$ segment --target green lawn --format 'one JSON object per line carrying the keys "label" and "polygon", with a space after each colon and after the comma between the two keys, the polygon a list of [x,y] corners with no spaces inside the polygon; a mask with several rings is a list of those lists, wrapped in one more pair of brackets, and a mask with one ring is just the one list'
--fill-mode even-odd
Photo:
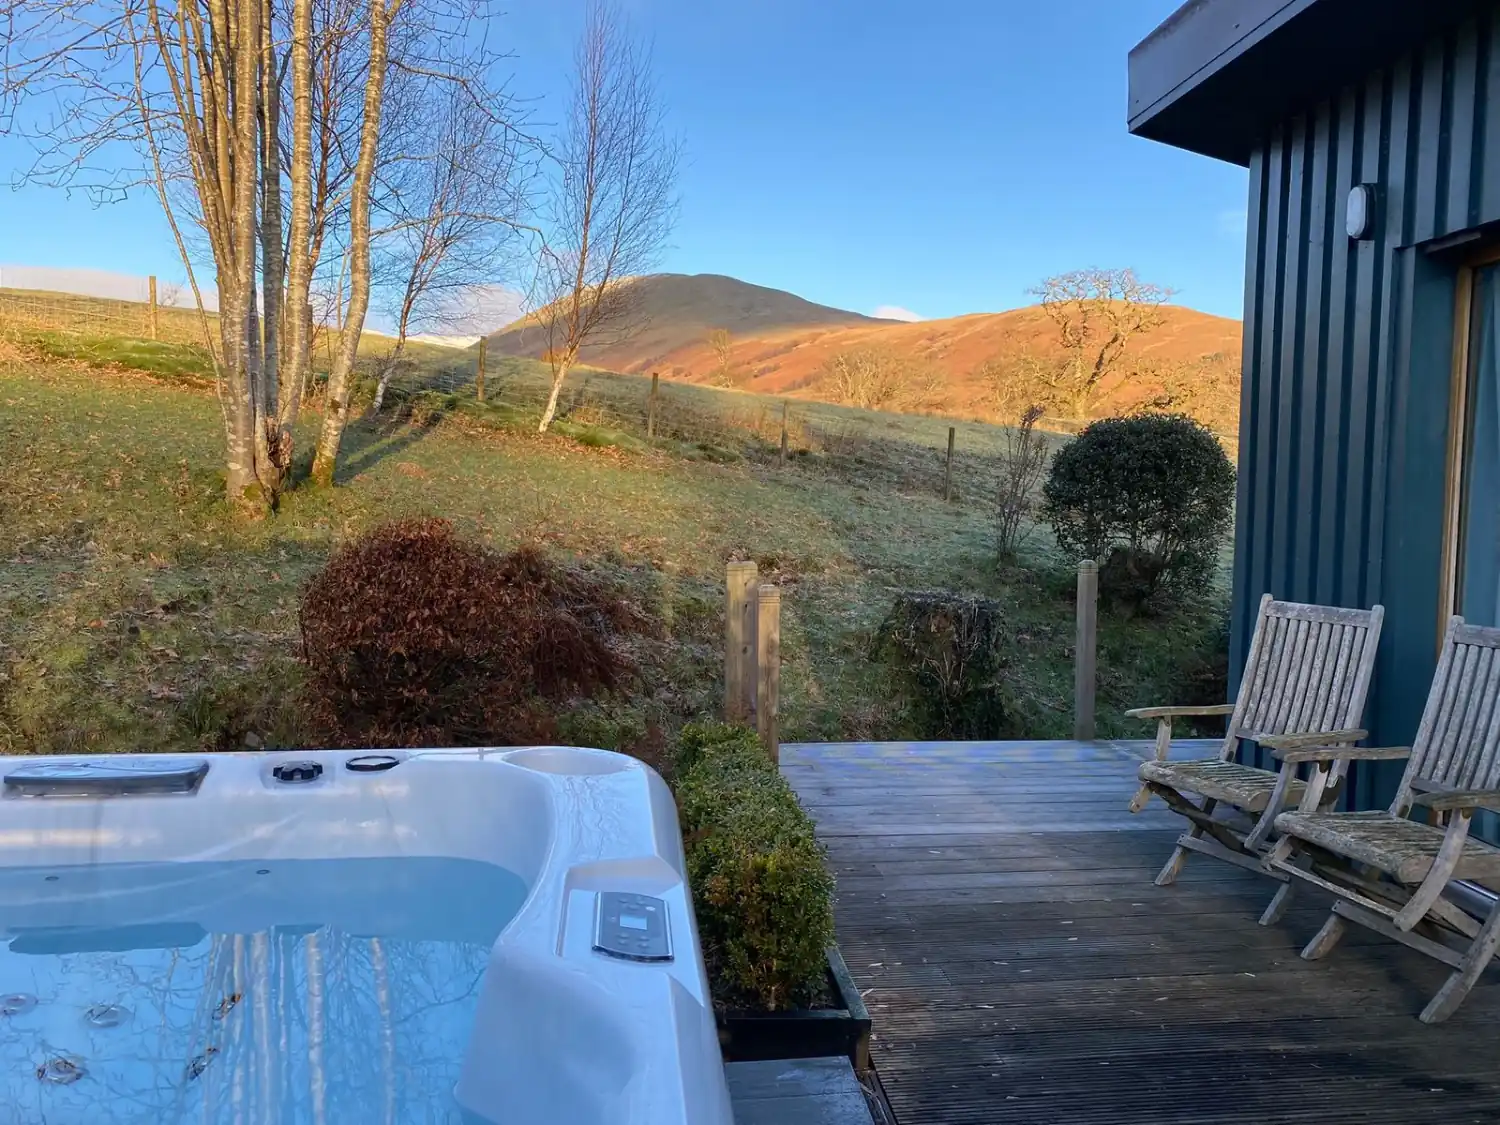
{"label": "green lawn", "polygon": [[[405,415],[351,428],[337,490],[290,493],[276,518],[250,526],[234,523],[220,500],[221,415],[211,390],[71,363],[31,362],[0,372],[0,752],[156,750],[299,741],[297,599],[301,584],[343,538],[398,515],[438,513],[497,548],[531,541],[605,569],[627,584],[660,628],[640,657],[648,672],[634,690],[573,729],[602,742],[612,723],[671,722],[718,706],[723,566],[732,557],[753,557],[785,593],[783,733],[787,740],[920,735],[871,651],[874,632],[899,588],[948,587],[996,596],[1009,610],[1011,736],[1060,737],[1071,731],[1072,572],[1039,534],[1023,567],[996,568],[982,490],[966,472],[955,504],[935,496],[947,421],[874,415],[860,421],[869,434],[891,430],[886,455],[872,436],[859,457],[812,449],[779,466],[771,443],[749,436],[720,459],[680,436],[649,445],[638,430],[616,444],[594,440],[608,425],[575,421],[570,431],[539,439],[501,407]],[[1119,714],[1128,706],[1174,701],[1199,689],[1223,644],[1218,598],[1162,622],[1105,618],[1101,643],[1101,734],[1147,734]],[[747,396],[693,389],[706,405]],[[299,439],[305,451],[318,418],[313,414]],[[819,406],[816,418],[841,418],[837,408]],[[913,481],[901,465],[923,465]]]}

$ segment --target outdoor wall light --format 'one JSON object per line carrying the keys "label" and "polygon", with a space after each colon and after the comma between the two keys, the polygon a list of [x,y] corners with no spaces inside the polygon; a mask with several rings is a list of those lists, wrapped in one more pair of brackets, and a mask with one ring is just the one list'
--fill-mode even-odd
{"label": "outdoor wall light", "polygon": [[1377,196],[1376,185],[1362,182],[1351,189],[1347,198],[1346,215],[1346,230],[1351,239],[1361,241],[1373,238],[1376,218]]}

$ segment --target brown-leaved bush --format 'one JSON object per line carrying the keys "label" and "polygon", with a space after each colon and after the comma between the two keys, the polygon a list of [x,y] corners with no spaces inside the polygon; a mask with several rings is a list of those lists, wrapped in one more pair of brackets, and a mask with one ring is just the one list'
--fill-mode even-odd
{"label": "brown-leaved bush", "polygon": [[305,587],[301,607],[302,655],[308,669],[310,719],[330,743],[356,747],[527,743],[545,739],[555,727],[555,704],[598,694],[619,685],[632,669],[619,644],[625,635],[643,629],[643,617],[607,585],[527,547],[503,556],[459,537],[447,520],[394,521],[341,548]]}

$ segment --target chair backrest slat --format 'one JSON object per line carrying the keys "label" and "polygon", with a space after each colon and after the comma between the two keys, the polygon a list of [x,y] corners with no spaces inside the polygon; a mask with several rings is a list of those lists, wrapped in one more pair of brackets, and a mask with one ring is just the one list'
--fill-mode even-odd
{"label": "chair backrest slat", "polygon": [[1374,655],[1383,618],[1383,607],[1361,610],[1276,601],[1268,596],[1261,599],[1260,612],[1221,756],[1228,759],[1236,753],[1240,736],[1330,731],[1359,725],[1373,670]]}
{"label": "chair backrest slat", "polygon": [[1299,682],[1306,669],[1309,647],[1309,635],[1312,623],[1302,619],[1291,620],[1287,644],[1287,653],[1278,672],[1275,688],[1275,701],[1272,709],[1269,729],[1278,733],[1286,732],[1291,725],[1294,696]]}
{"label": "chair backrest slat", "polygon": [[1485,685],[1480,720],[1476,727],[1482,746],[1480,766],[1470,784],[1476,788],[1500,788],[1500,651],[1492,654],[1490,673]]}
{"label": "chair backrest slat", "polygon": [[1316,729],[1316,702],[1319,691],[1324,687],[1330,644],[1336,626],[1326,622],[1309,622],[1307,648],[1295,691],[1291,695],[1288,727],[1295,729]]}
{"label": "chair backrest slat", "polygon": [[1440,788],[1500,788],[1500,688],[1500,629],[1469,625],[1456,616],[1449,621],[1438,665],[1402,783],[1391,809],[1400,816],[1408,811],[1413,790]]}
{"label": "chair backrest slat", "polygon": [[1472,700],[1470,704],[1462,709],[1460,716],[1450,723],[1458,746],[1470,746],[1478,742],[1474,752],[1465,759],[1461,758],[1449,771],[1450,783],[1461,788],[1471,788],[1483,769],[1483,724],[1486,720],[1486,689],[1491,679],[1495,665],[1495,650],[1471,648],[1460,692],[1461,697]]}

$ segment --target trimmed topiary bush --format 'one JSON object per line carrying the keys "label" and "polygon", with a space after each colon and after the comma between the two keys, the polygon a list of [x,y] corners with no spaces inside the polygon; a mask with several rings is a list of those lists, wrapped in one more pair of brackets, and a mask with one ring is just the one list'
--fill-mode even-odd
{"label": "trimmed topiary bush", "polygon": [[996,738],[1004,733],[1006,712],[1001,674],[1003,663],[1003,611],[999,603],[991,599],[943,591],[909,591],[899,594],[880,630],[880,650],[904,682],[924,736],[947,738]]}
{"label": "trimmed topiary bush", "polygon": [[312,719],[329,742],[350,746],[514,744],[549,739],[556,702],[593,696],[618,685],[631,669],[616,640],[643,625],[636,611],[593,578],[553,562],[530,548],[502,556],[457,536],[445,520],[409,520],[386,525],[341,548],[305,587],[299,613]]}
{"label": "trimmed topiary bush", "polygon": [[1043,493],[1042,515],[1053,527],[1059,546],[1071,556],[1100,562],[1100,592],[1112,600],[1144,607],[1161,595],[1200,589],[1213,576],[1219,551],[1232,522],[1236,472],[1213,433],[1188,416],[1164,414],[1145,414],[1094,422],[1056,454]]}
{"label": "trimmed topiary bush", "polygon": [[811,1002],[822,989],[826,970],[826,949],[834,937],[832,906],[833,882],[811,821],[752,731],[717,723],[686,727],[679,742],[677,796],[696,917],[717,1000],[728,1005],[776,1011]]}

